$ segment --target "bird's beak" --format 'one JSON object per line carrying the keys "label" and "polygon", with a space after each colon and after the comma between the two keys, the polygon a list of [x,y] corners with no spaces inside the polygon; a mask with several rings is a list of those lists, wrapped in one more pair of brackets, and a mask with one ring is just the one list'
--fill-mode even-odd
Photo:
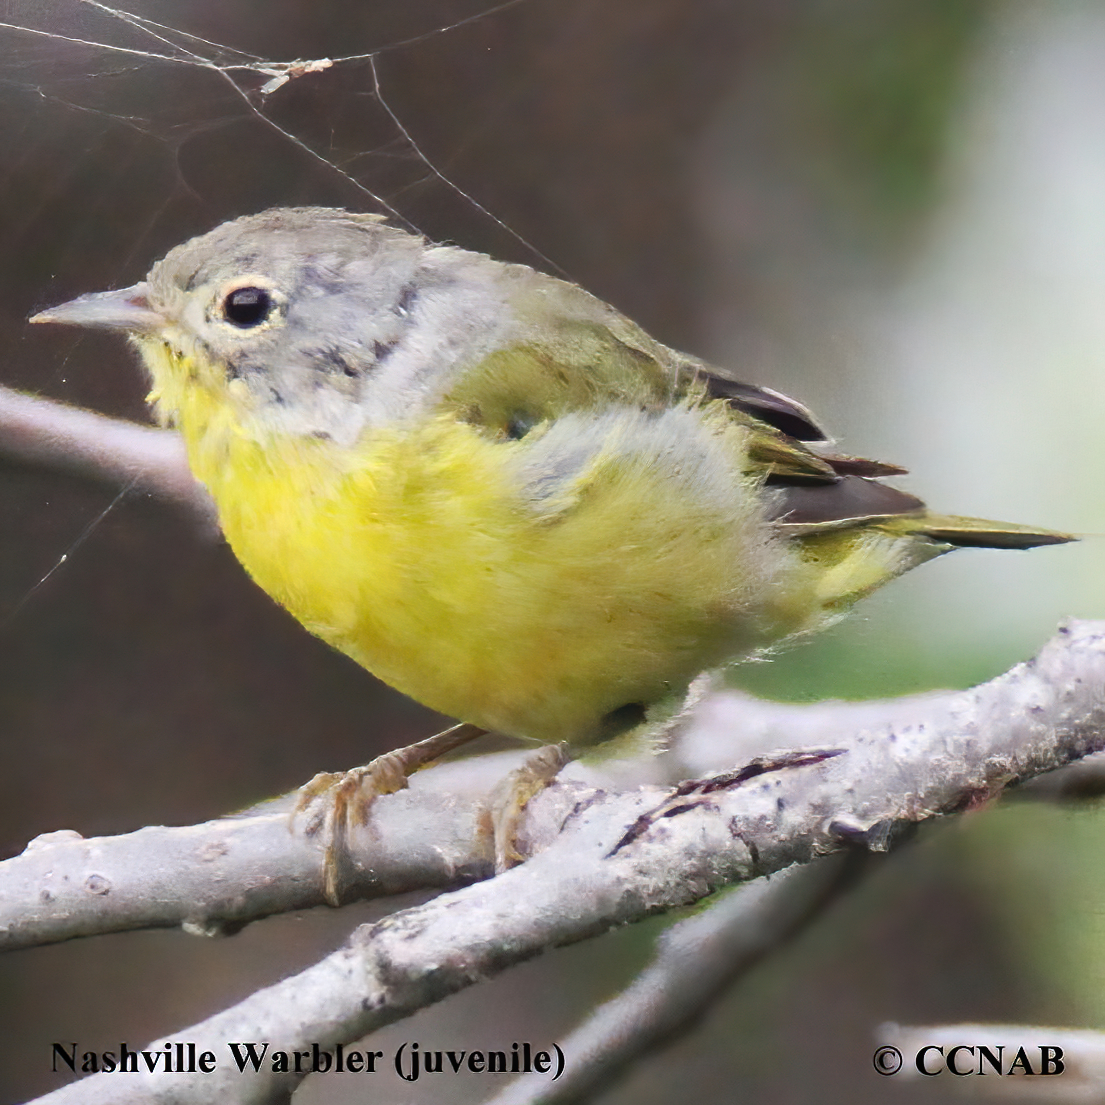
{"label": "bird's beak", "polygon": [[144,281],[127,288],[105,292],[87,294],[53,308],[37,313],[28,320],[32,323],[56,323],[126,331],[144,334],[153,334],[163,329],[167,322],[164,316],[150,307],[147,297],[147,286]]}

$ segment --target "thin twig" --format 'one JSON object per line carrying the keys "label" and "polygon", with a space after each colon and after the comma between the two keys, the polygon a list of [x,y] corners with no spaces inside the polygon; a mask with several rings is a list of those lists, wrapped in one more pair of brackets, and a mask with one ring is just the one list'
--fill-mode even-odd
{"label": "thin twig", "polygon": [[120,488],[129,485],[187,508],[209,529],[216,526],[214,505],[204,488],[191,476],[182,439],[176,433],[102,415],[0,386],[0,457],[46,469],[67,472]]}
{"label": "thin twig", "polygon": [[644,1054],[653,1055],[664,1045],[683,1035],[751,968],[786,945],[844,888],[851,885],[866,854],[831,856],[739,887],[703,912],[673,925],[659,939],[655,959],[625,991],[598,1009],[560,1045],[571,1060],[562,1078],[554,1082],[536,1073],[523,1075],[487,1105],[568,1105],[589,1100]]}

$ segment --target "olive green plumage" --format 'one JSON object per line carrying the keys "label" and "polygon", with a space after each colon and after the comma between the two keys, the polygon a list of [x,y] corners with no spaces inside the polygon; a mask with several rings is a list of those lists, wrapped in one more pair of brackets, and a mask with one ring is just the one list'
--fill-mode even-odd
{"label": "olive green plumage", "polygon": [[193,469],[213,494],[228,541],[256,581],[310,629],[398,688],[446,714],[521,736],[591,745],[640,720],[645,710],[686,687],[696,673],[826,624],[883,582],[958,545],[1023,548],[1070,539],[1044,530],[933,514],[915,498],[880,481],[900,468],[833,453],[807,410],[783,395],[744,383],[655,341],[617,311],[568,282],[389,228],[374,216],[306,207],[274,210],[228,223],[171,251],[139,286],[79,299],[39,318],[130,330],[152,378],[151,400],[163,420],[181,429]]}

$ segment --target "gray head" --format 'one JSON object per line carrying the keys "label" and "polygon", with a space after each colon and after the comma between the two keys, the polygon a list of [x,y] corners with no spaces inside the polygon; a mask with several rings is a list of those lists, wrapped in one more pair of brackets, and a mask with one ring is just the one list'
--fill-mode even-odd
{"label": "gray head", "polygon": [[483,256],[427,243],[423,238],[385,225],[379,216],[324,208],[284,208],[236,219],[177,247],[154,265],[145,281],[124,290],[86,295],[31,319],[125,330],[134,336],[140,347],[166,346],[178,357],[217,366],[254,418],[287,432],[352,440],[365,425],[396,419],[438,397],[451,373],[496,344],[507,321],[504,273],[510,269]]}

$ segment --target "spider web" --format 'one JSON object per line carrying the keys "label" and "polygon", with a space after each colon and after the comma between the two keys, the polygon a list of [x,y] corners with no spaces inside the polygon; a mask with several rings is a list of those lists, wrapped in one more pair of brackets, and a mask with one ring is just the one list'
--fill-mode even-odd
{"label": "spider web", "polygon": [[[154,2],[116,8],[95,0],[72,0],[47,6],[9,5],[0,11],[0,98],[9,104],[0,128],[8,153],[0,193],[38,243],[37,252],[52,262],[37,291],[36,307],[85,290],[129,282],[170,245],[227,217],[277,204],[320,203],[376,211],[409,230],[442,237],[458,203],[524,259],[556,272],[558,267],[439,167],[385,92],[391,58],[419,68],[419,51],[453,35],[495,36],[495,23],[528,0],[423,6],[414,14],[397,5],[374,5],[374,20],[361,34],[319,35],[317,26],[273,34],[278,19],[255,26],[204,11],[187,26],[164,22]],[[69,383],[72,358],[90,339],[72,333],[54,367],[33,381],[75,402],[110,410],[113,400]],[[83,527],[42,576],[9,608],[6,624],[68,560],[126,493],[125,489]],[[332,56],[282,58],[261,53],[260,47],[283,48],[307,38],[327,42],[364,41],[368,48]],[[425,213],[441,213],[426,226]]]}
{"label": "spider web", "polygon": [[[716,0],[376,0],[193,0],[122,0],[0,0],[0,382],[116,416],[145,421],[142,375],[117,336],[25,325],[28,314],[82,293],[133,283],[170,247],[229,218],[275,205],[320,204],[379,212],[430,237],[568,274],[673,346],[690,349],[810,402],[857,451],[909,463],[910,457],[847,430],[851,410],[892,441],[918,400],[876,387],[893,365],[848,385],[852,331],[822,326],[855,261],[822,248],[822,213],[801,182],[828,180],[836,195],[851,180],[821,148],[812,163],[798,156],[798,137],[843,134],[867,156],[900,149],[901,62],[927,58],[928,35],[908,34],[897,51],[880,46],[885,11],[959,13],[981,5],[723,3]],[[147,507],[135,495],[10,465],[0,472],[0,717],[7,740],[0,849],[17,852],[33,834],[68,826],[90,835],[147,823],[202,820],[434,730],[285,617],[246,582],[226,549],[208,549],[171,508]],[[242,951],[172,946],[105,974],[106,948],[97,940],[62,962],[24,956],[0,978],[0,992],[16,994],[2,1027],[7,1101],[49,1089],[39,1057],[76,1014],[106,1047],[104,1008],[128,1009],[146,1025],[152,1003],[170,1010],[227,978],[244,993]],[[1039,385],[1010,378],[1020,335],[995,297],[1004,339],[993,362],[996,385],[980,406],[965,402],[962,381],[934,382],[945,352],[910,338],[931,419],[917,421],[919,471],[947,456],[959,473],[933,504],[969,513],[956,485],[984,473],[1016,496],[1012,508],[979,501],[977,513],[1067,528],[1072,515],[1061,505],[1050,515],[1022,502],[1048,443]],[[871,607],[847,626],[890,626],[853,649],[839,638],[798,674],[802,694],[898,693],[879,680],[898,663],[912,688],[928,669],[899,644],[922,637],[915,621],[878,622]],[[940,586],[912,593],[930,628],[928,655],[954,654],[969,632],[1047,595],[1063,568],[1044,551],[1034,582],[988,569],[997,601],[984,608],[979,575],[963,578],[961,612],[940,598]],[[555,984],[546,973],[465,1012],[475,1047],[510,1038]],[[1016,475],[986,434],[1010,434],[1002,396],[1033,395],[1030,423],[1040,460]],[[699,1060],[652,1066],[642,1101],[669,1100],[702,1074]],[[1065,241],[984,193],[966,228],[1003,221],[1061,245]],[[1008,632],[1003,654],[1028,655],[1062,612],[1087,613],[1082,596],[1038,617],[1032,636]],[[1076,456],[1038,480],[1057,503],[1093,465]],[[747,1066],[728,1021],[717,1020],[722,1081],[731,1084]],[[1095,441],[1087,381],[1043,396],[1077,393],[1087,414],[1082,433],[1063,423],[1063,441]],[[1096,76],[1060,104],[1066,121],[1095,110]],[[889,602],[944,570],[977,563],[965,553],[898,583]],[[956,250],[983,266],[994,240],[966,233]],[[935,427],[951,406],[968,430],[939,440]],[[794,339],[793,370],[769,340],[776,331]],[[1001,52],[1019,72],[1030,53],[1019,39]],[[1052,294],[1074,300],[1096,285],[1082,278]],[[823,676],[851,663],[860,677],[844,687]],[[974,466],[962,462],[965,441],[985,442]],[[603,979],[612,953],[603,944],[591,973]],[[814,51],[822,65],[799,64],[787,48]],[[1095,37],[1075,24],[1072,56]],[[176,1013],[139,1038],[188,1023]],[[703,239],[722,258],[702,272]],[[700,149],[711,119],[719,120],[707,158]],[[851,242],[833,220],[825,240]],[[780,270],[802,274],[793,296]],[[706,349],[696,322],[720,336]],[[83,991],[67,987],[90,962]],[[1046,104],[1039,84],[1022,101]],[[867,187],[848,211],[870,207]],[[780,1077],[781,1094],[807,1092]],[[1058,71],[1077,71],[1064,51]],[[1061,224],[1085,238],[1076,217]],[[758,361],[793,375],[757,371]],[[888,107],[870,127],[872,105]]]}
{"label": "spider web", "polygon": [[[0,21],[0,31],[10,40],[9,61],[0,68],[0,87],[23,101],[24,137],[47,108],[89,117],[80,131],[101,137],[121,127],[163,146],[163,158],[171,159],[173,174],[162,205],[153,207],[151,223],[182,193],[210,203],[210,183],[197,168],[197,159],[213,164],[225,150],[219,140],[230,140],[240,166],[281,181],[283,194],[290,176],[298,180],[318,174],[310,186],[334,193],[347,203],[377,209],[411,230],[420,229],[404,209],[407,196],[434,184],[452,192],[548,264],[552,264],[436,166],[388,101],[382,87],[381,70],[385,57],[484,21],[522,4],[525,0],[478,6],[448,23],[406,33],[360,53],[285,60],[267,57],[153,19],[138,10],[112,7],[95,0],[73,0],[37,13],[37,21]],[[250,156],[256,146],[264,147],[260,160]]]}
{"label": "spider web", "polygon": [[[385,0],[354,6],[340,0],[278,0],[265,4],[128,0],[125,8],[90,0],[35,3],[0,1],[0,205],[0,362],[2,383],[111,415],[146,421],[142,376],[112,335],[25,326],[28,315],[86,292],[132,284],[168,249],[230,218],[275,206],[322,205],[380,212],[401,227],[578,280],[674,345],[691,344],[678,328],[691,317],[696,266],[682,167],[711,105],[725,92],[740,47],[757,48],[761,16],[737,10],[722,19],[710,0],[675,7],[666,0],[642,0],[632,8],[580,0]],[[69,575],[78,543],[86,560],[111,509],[108,498],[69,504],[70,515],[17,488],[23,477],[0,489],[13,530],[38,548],[22,566],[0,560],[0,616],[24,609],[48,578]]]}
{"label": "spider web", "polygon": [[[2,383],[109,414],[145,421],[142,374],[116,335],[25,326],[28,314],[83,293],[133,283],[170,247],[229,218],[275,205],[316,204],[377,211],[428,236],[545,268],[553,268],[513,230],[541,245],[580,281],[650,325],[691,299],[682,256],[690,239],[674,180],[680,157],[665,155],[657,133],[691,135],[690,114],[673,91],[680,36],[714,47],[711,71],[727,79],[733,62],[711,3],[683,8],[666,0],[620,5],[583,0],[342,0],[196,1],[124,0],[125,8],[90,0],[0,1],[0,339]],[[0,705],[5,731],[20,735],[3,761],[10,794],[0,831],[0,854],[20,849],[33,834],[66,825],[92,835],[158,821],[197,820],[296,785],[325,765],[350,764],[441,727],[307,635],[249,585],[225,548],[208,548],[173,511],[58,475],[6,468],[0,483],[0,634]],[[24,1100],[49,1074],[27,1059],[59,1031],[58,1010],[44,998],[38,1021],[21,1001],[4,1024],[9,1091]],[[140,980],[142,1000],[176,1010],[172,984],[142,977],[141,967],[116,973]],[[227,974],[206,955],[180,971],[184,984]],[[480,1014],[474,1021],[490,1041],[515,1030]],[[10,992],[46,994],[47,986],[16,981]],[[619,282],[659,308],[616,293]],[[73,789],[44,784],[59,769]]]}

